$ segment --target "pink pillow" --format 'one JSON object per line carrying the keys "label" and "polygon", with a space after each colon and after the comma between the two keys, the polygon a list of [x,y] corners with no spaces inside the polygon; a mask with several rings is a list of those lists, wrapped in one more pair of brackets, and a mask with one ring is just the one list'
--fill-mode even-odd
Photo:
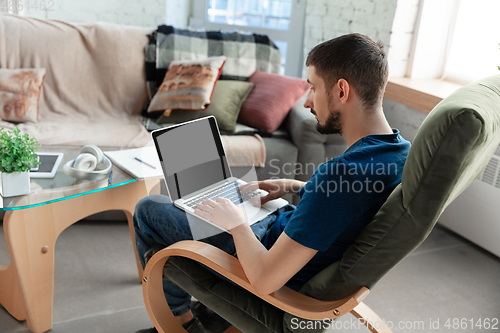
{"label": "pink pillow", "polygon": [[303,79],[289,77],[276,74],[267,73],[257,70],[250,76],[248,81],[254,83],[254,88],[249,95],[243,104],[238,119],[239,123],[259,129],[270,133],[276,130],[281,124],[290,110],[307,91],[310,85]]}

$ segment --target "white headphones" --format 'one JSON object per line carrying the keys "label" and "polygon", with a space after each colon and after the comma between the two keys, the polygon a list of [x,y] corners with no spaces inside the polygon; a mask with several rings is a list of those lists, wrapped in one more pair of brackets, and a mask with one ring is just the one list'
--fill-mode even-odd
{"label": "white headphones", "polygon": [[86,145],[81,149],[80,154],[74,161],[72,166],[74,169],[89,172],[94,171],[97,165],[103,161],[104,155],[101,149],[94,145]]}
{"label": "white headphones", "polygon": [[75,178],[94,180],[104,178],[110,172],[112,165],[111,161],[104,155],[101,149],[94,145],[87,145],[81,148],[79,156],[73,160],[70,161],[64,165],[63,171],[68,175]]}

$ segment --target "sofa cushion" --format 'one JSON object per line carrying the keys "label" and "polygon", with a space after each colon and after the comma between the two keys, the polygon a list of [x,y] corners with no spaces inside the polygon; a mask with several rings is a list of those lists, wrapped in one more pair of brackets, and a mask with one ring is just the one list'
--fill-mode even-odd
{"label": "sofa cushion", "polygon": [[0,119],[15,122],[25,122],[27,121],[34,122],[38,121],[39,110],[38,105],[44,77],[46,73],[46,68],[22,69],[6,69],[0,68]]}
{"label": "sofa cushion", "polygon": [[224,132],[233,133],[236,127],[236,123],[240,110],[241,106],[255,85],[249,82],[245,82],[225,80],[219,80],[215,87],[210,106],[206,110],[198,111],[173,110],[169,116],[163,116],[157,120],[157,124],[174,123],[179,123],[211,115],[215,116],[219,129]]}
{"label": "sofa cushion", "polygon": [[307,92],[309,85],[306,81],[302,79],[289,77],[271,73],[267,73],[257,70],[250,76],[249,81],[255,84],[255,87],[243,104],[238,118],[238,122],[270,133],[276,130],[281,124],[290,110],[301,97]]}
{"label": "sofa cushion", "polygon": [[217,57],[212,57],[201,60],[181,60],[171,62],[168,70],[161,85],[152,100],[148,108],[148,112],[159,110],[170,110],[174,109],[191,110],[205,110],[210,104],[212,96],[215,86],[225,62],[226,57],[221,56]]}

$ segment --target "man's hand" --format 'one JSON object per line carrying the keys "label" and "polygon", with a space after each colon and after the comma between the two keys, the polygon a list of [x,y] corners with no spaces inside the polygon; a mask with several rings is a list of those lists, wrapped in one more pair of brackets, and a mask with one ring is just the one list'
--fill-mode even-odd
{"label": "man's hand", "polygon": [[204,200],[203,202],[196,204],[195,213],[200,216],[227,230],[230,230],[242,224],[247,222],[245,211],[242,205],[237,206],[228,199],[219,197],[214,201],[210,199]]}
{"label": "man's hand", "polygon": [[298,193],[300,190],[306,183],[301,181],[290,179],[271,179],[267,180],[250,182],[239,187],[241,194],[243,195],[248,192],[257,190],[259,188],[268,192],[268,195],[260,197],[260,204],[263,205],[268,202],[272,200],[277,199],[281,197],[287,193]]}
{"label": "man's hand", "polygon": [[[231,232],[239,259],[244,271],[256,293],[260,295],[267,295],[280,288],[314,257],[318,251],[305,247],[290,238],[283,232],[269,251],[264,246],[255,236],[247,221],[243,205],[235,205],[229,200],[222,197],[215,200],[206,200],[196,206],[195,213],[200,216]],[[265,190],[270,193],[266,197],[254,196],[260,198],[263,203],[278,198],[287,193],[300,191],[305,182],[286,179],[276,179],[257,182],[251,182],[240,187],[241,194],[259,189]]]}

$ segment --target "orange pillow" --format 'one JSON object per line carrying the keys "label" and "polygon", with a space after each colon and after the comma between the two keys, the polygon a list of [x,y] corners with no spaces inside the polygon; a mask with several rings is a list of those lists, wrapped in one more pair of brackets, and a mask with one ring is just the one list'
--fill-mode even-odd
{"label": "orange pillow", "polygon": [[39,108],[38,108],[42,85],[46,72],[46,68],[34,68],[32,69],[0,69],[0,119],[13,122],[37,122],[39,115]]}
{"label": "orange pillow", "polygon": [[270,133],[276,130],[281,124],[290,110],[309,89],[309,84],[303,79],[288,77],[277,74],[267,73],[257,70],[250,76],[248,81],[254,83],[254,88],[249,95],[243,104],[238,118],[238,122]]}
{"label": "orange pillow", "polygon": [[188,110],[206,110],[210,104],[214,88],[219,77],[226,59],[225,55],[218,57],[211,57],[204,60],[178,61],[172,61],[162,83],[157,92],[153,97],[148,108],[148,112],[177,109]]}

